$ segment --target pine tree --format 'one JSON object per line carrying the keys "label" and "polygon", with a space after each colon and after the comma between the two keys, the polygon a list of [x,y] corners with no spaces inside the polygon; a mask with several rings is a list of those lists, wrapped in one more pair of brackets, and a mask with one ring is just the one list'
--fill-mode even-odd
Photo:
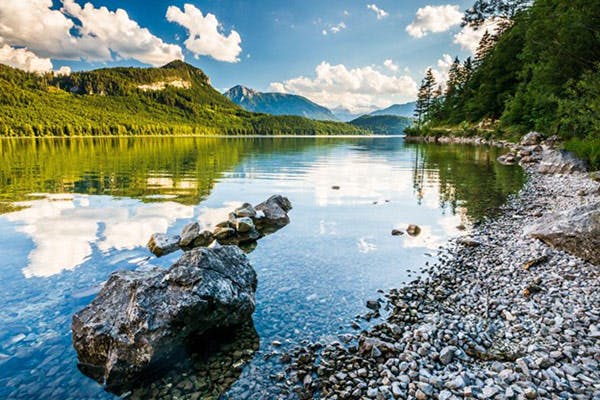
{"label": "pine tree", "polygon": [[480,65],[493,48],[496,42],[497,36],[490,34],[488,30],[486,30],[479,43],[475,53],[475,61],[476,65]]}
{"label": "pine tree", "polygon": [[461,85],[461,81],[462,67],[461,63],[458,57],[455,58],[449,70],[448,81],[447,80],[445,95],[446,99],[452,98],[460,89]]}
{"label": "pine tree", "polygon": [[512,20],[517,14],[531,6],[532,2],[531,0],[477,0],[471,8],[467,10],[463,19],[463,26],[467,25],[477,27],[481,26],[485,21],[491,18],[495,18],[499,20]]}
{"label": "pine tree", "polygon": [[417,123],[419,128],[428,120],[431,107],[434,96],[434,92],[436,85],[435,79],[431,68],[429,68],[423,80],[419,89],[415,110],[415,114],[414,114],[417,119]]}

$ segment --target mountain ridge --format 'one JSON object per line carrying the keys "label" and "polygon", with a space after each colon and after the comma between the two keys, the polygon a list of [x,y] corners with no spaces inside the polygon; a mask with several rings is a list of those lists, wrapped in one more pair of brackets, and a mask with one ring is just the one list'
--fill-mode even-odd
{"label": "mountain ridge", "polygon": [[225,92],[223,95],[246,110],[248,111],[264,113],[272,115],[293,115],[300,116],[316,120],[333,121],[337,120],[333,113],[328,109],[302,96],[291,94],[272,92],[261,92],[242,85],[236,85]]}
{"label": "mountain ridge", "polygon": [[362,129],[366,129],[374,134],[381,135],[400,135],[404,134],[405,129],[413,124],[413,119],[408,117],[391,115],[363,115],[349,122],[350,124]]}
{"label": "mountain ridge", "polygon": [[415,108],[416,106],[416,102],[407,102],[409,103],[394,104],[388,107],[382,109],[376,110],[367,115],[374,116],[393,115],[395,116],[411,118],[413,117]]}

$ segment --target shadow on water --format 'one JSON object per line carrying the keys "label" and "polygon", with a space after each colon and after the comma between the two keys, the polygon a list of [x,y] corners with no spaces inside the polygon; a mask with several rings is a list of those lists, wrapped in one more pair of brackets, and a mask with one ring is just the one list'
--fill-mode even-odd
{"label": "shadow on water", "polygon": [[[155,365],[144,375],[134,381],[126,382],[116,382],[107,386],[106,390],[114,394],[132,399],[171,399],[184,397],[194,399],[217,398],[227,391],[238,379],[243,369],[252,359],[259,348],[260,342],[253,322],[249,321],[241,326],[217,329],[209,331],[198,337],[189,337],[186,345],[171,354],[168,360],[164,360],[159,364]],[[95,371],[88,371],[85,366],[80,364],[79,368],[86,375],[93,376]]]}

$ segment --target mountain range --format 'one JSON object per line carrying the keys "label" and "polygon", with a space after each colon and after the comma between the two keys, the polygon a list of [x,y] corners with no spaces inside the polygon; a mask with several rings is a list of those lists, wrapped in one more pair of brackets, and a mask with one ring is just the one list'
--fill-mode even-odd
{"label": "mountain range", "polygon": [[217,134],[263,134],[267,135],[284,134],[296,135],[339,134],[358,134],[366,132],[348,124],[328,121],[317,121],[297,116],[275,116],[248,112],[232,102],[212,87],[209,78],[202,70],[181,61],[175,61],[159,68],[110,68],[74,73],[67,76],[33,74],[0,64],[0,136],[36,136],[132,135]]}
{"label": "mountain range", "polygon": [[259,92],[241,85],[237,85],[224,93],[224,96],[248,111],[268,114],[273,115],[295,115],[317,120],[333,121],[337,119],[330,110],[313,102],[306,98],[298,95],[279,93],[267,93]]}
{"label": "mountain range", "polygon": [[[281,93],[261,92],[241,85],[237,85],[225,92],[224,96],[248,111],[276,115],[293,115],[300,116],[317,120],[350,122],[366,114],[363,113],[356,113],[343,107],[337,107],[331,110],[312,101],[303,96]],[[383,109],[377,110],[367,114],[373,116],[391,115],[401,117],[412,118],[416,102],[402,104],[395,104]]]}
{"label": "mountain range", "polygon": [[374,111],[369,114],[371,116],[376,116],[391,115],[401,117],[413,118],[415,109],[416,102],[408,102],[410,103],[399,104],[395,104],[383,109],[378,110]]}

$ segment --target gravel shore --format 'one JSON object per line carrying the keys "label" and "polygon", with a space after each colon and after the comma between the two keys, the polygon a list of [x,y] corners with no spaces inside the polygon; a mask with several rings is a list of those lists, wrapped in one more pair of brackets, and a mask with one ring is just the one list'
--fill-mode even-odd
{"label": "gravel shore", "polygon": [[478,224],[467,239],[458,239],[449,243],[440,252],[439,261],[425,271],[425,277],[387,294],[384,305],[390,312],[383,322],[372,329],[326,346],[318,353],[307,348],[298,350],[288,372],[288,382],[300,382],[293,388],[300,398],[353,399],[455,399],[466,398],[491,399],[600,399],[600,267],[548,246],[524,233],[524,229],[549,213],[600,201],[600,185],[584,173],[544,175],[527,166],[528,181],[522,191],[503,207],[499,216]]}

